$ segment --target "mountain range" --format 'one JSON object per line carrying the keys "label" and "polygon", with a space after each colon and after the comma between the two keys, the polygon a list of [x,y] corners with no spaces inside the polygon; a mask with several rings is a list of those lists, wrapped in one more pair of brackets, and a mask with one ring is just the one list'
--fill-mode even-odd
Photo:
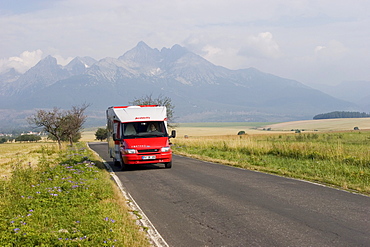
{"label": "mountain range", "polygon": [[175,122],[214,122],[221,121],[228,122],[237,121],[262,122],[267,121],[271,122],[310,119],[317,114],[331,111],[362,110],[358,102],[354,103],[349,100],[344,100],[307,86],[297,81],[283,78],[251,68],[234,70],[215,65],[198,55],[179,45],[175,45],[170,48],[154,49],[141,41],[133,48],[117,58],[108,57],[98,61],[90,57],[77,57],[65,66],[58,65],[55,57],[47,56],[23,74],[12,69],[0,75],[0,128],[8,125],[12,126],[25,123],[25,118],[37,109],[49,109],[56,107],[67,109],[74,105],[91,104],[87,111],[88,119],[88,125],[105,125],[105,110],[111,105],[126,105],[135,99],[150,95],[155,98],[161,96],[170,97],[175,108]]}

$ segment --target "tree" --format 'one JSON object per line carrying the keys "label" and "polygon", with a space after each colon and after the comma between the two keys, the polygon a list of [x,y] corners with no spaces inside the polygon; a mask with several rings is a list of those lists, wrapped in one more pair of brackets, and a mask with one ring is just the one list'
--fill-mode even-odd
{"label": "tree", "polygon": [[84,113],[88,106],[90,105],[86,104],[84,104],[80,107],[74,106],[73,105],[71,110],[66,111],[66,113],[63,119],[62,119],[64,130],[64,131],[63,135],[67,137],[70,144],[72,146],[74,142],[78,141],[81,137],[81,131],[85,122],[87,117]]}
{"label": "tree", "polygon": [[46,132],[53,136],[58,143],[60,150],[61,148],[61,139],[64,133],[63,122],[62,120],[64,116],[64,113],[58,108],[54,107],[52,111],[38,110],[34,115],[27,119],[30,124],[34,124],[39,127],[43,127]]}
{"label": "tree", "polygon": [[59,147],[61,150],[61,142],[64,140],[68,140],[71,145],[81,137],[81,133],[82,127],[86,120],[86,115],[85,117],[84,112],[89,105],[83,104],[81,107],[73,106],[71,110],[66,111],[55,107],[52,111],[39,110],[32,116],[28,120],[29,124],[34,124],[39,127],[43,127],[45,131],[49,133],[52,137],[54,139],[58,142]]}
{"label": "tree", "polygon": [[8,141],[5,137],[1,137],[3,138],[0,138],[0,144],[3,143],[7,142]]}
{"label": "tree", "polygon": [[41,138],[41,137],[36,135],[30,134],[24,134],[26,135],[21,135],[16,138],[15,139],[16,142],[23,142],[21,141],[27,142],[31,142],[35,141],[36,142],[42,139]]}
{"label": "tree", "polygon": [[103,140],[107,139],[107,136],[108,132],[106,128],[98,128],[95,134],[97,140],[103,141]]}
{"label": "tree", "polygon": [[172,102],[171,98],[161,95],[160,94],[157,98],[153,98],[152,94],[150,94],[137,99],[136,98],[131,102],[129,102],[130,104],[135,105],[155,105],[166,106],[167,110],[167,116],[168,122],[172,122],[174,117],[174,106],[172,103]]}

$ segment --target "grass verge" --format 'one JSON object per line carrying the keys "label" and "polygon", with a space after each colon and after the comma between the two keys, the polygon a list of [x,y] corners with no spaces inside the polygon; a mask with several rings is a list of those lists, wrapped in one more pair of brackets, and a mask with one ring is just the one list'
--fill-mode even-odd
{"label": "grass verge", "polygon": [[256,135],[190,138],[178,138],[173,140],[174,145],[173,149],[175,153],[201,159],[230,165],[245,168],[322,183],[348,190],[353,190],[365,194],[370,195],[370,132],[362,132],[326,133]]}
{"label": "grass verge", "polygon": [[[33,166],[14,164],[11,175],[0,180],[0,246],[150,246],[149,242],[144,233],[135,223],[135,219],[129,211],[125,200],[110,177],[109,173],[103,168],[101,163],[85,145],[81,143],[77,146],[60,151],[56,149],[44,147],[30,152],[40,152],[38,164]],[[47,159],[54,156],[53,160]]]}

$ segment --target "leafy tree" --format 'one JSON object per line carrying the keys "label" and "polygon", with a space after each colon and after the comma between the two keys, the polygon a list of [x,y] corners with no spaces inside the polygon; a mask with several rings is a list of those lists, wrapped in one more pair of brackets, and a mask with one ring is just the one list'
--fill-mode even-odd
{"label": "leafy tree", "polygon": [[16,138],[15,139],[16,142],[23,142],[21,141],[28,142],[34,142],[34,141],[36,142],[42,139],[41,138],[41,137],[36,135],[28,134],[24,135],[21,135]]}
{"label": "leafy tree", "polygon": [[246,134],[245,131],[239,131],[237,135],[245,135]]}
{"label": "leafy tree", "polygon": [[97,140],[103,141],[103,140],[107,139],[107,136],[108,132],[106,128],[98,128],[95,134]]}
{"label": "leafy tree", "polygon": [[129,102],[130,104],[135,105],[155,105],[166,106],[167,110],[167,116],[168,122],[172,122],[174,117],[174,108],[175,108],[172,102],[171,98],[161,95],[160,94],[157,98],[153,98],[152,94],[144,96],[141,98],[136,98],[131,102]]}

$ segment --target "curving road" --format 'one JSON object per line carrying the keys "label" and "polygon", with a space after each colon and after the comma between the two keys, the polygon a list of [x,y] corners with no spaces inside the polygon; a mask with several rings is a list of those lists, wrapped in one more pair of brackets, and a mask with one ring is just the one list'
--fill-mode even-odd
{"label": "curving road", "polygon": [[[192,159],[174,155],[173,169],[165,169],[163,165],[153,166],[139,166],[127,171],[115,171],[125,189],[135,200],[159,232],[170,246],[326,246],[370,246],[370,197],[355,194],[301,181]],[[89,143],[90,147],[94,150],[113,167],[112,163],[107,154],[107,143]]]}

